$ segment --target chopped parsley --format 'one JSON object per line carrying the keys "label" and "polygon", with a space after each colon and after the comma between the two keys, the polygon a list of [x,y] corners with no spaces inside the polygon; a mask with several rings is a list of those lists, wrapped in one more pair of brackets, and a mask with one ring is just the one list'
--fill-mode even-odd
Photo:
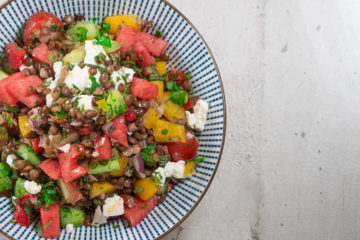
{"label": "chopped parsley", "polygon": [[156,164],[153,159],[153,155],[156,149],[156,145],[154,144],[150,144],[145,148],[140,151],[141,156],[144,160],[145,165],[149,166],[150,167],[155,167],[156,165]]}
{"label": "chopped parsley", "polygon": [[12,220],[8,221],[12,224],[15,224],[15,221]]}
{"label": "chopped parsley", "polygon": [[57,58],[55,56],[53,51],[48,54],[48,59],[53,63],[57,61]]}
{"label": "chopped parsley", "polygon": [[160,167],[164,167],[170,159],[170,155],[168,154],[164,154],[166,155],[162,155],[160,156],[159,165]]}
{"label": "chopped parsley", "polygon": [[49,227],[52,223],[51,219],[43,228],[45,229]]}
{"label": "chopped parsley", "polygon": [[63,120],[67,119],[68,115],[67,112],[62,109],[61,111],[55,113],[55,114],[58,119],[62,119]]}
{"label": "chopped parsley", "polygon": [[180,91],[172,91],[171,94],[170,100],[175,103],[179,105],[182,105],[187,103],[188,101],[188,93],[186,91],[182,90]]}
{"label": "chopped parsley", "polygon": [[175,74],[169,79],[171,81],[175,81],[179,76],[179,74]]}
{"label": "chopped parsley", "polygon": [[94,17],[90,20],[95,24],[96,24],[97,20],[97,19],[98,18]]}
{"label": "chopped parsley", "polygon": [[111,227],[113,227],[113,229],[118,229],[119,227],[119,225],[115,225]]}
{"label": "chopped parsley", "polygon": [[189,80],[191,77],[191,72],[186,72],[184,76],[185,80]]}
{"label": "chopped parsley", "polygon": [[149,80],[152,81],[160,80],[160,81],[162,80],[162,76],[158,73],[154,64],[151,65],[152,72],[149,76]]}
{"label": "chopped parsley", "polygon": [[67,66],[70,71],[74,69],[73,68],[76,66],[73,64],[67,64]]}
{"label": "chopped parsley", "polygon": [[101,86],[96,80],[96,78],[94,76],[90,75],[89,77],[91,81],[92,85],[91,83],[91,90],[93,93],[96,89],[96,88]]}
{"label": "chopped parsley", "polygon": [[19,109],[14,107],[9,106],[8,104],[5,104],[3,105],[6,110],[12,112],[16,114],[19,112]]}
{"label": "chopped parsley", "polygon": [[10,129],[13,125],[12,117],[9,113],[5,112],[4,113],[3,111],[2,116],[4,119],[5,120],[7,121],[8,127],[10,127]]}
{"label": "chopped parsley", "polygon": [[153,35],[158,38],[162,38],[163,37],[163,33],[159,30],[156,30],[155,34]]}
{"label": "chopped parsley", "polygon": [[178,91],[180,90],[175,82],[171,81],[170,81],[166,83],[166,86],[169,91]]}
{"label": "chopped parsley", "polygon": [[106,55],[103,53],[98,54],[100,55],[95,56],[95,61],[100,63],[104,63],[105,59],[106,59]]}
{"label": "chopped parsley", "polygon": [[106,47],[111,48],[111,41],[109,36],[100,36],[100,37],[96,42],[96,44],[101,45]]}
{"label": "chopped parsley", "polygon": [[161,131],[161,132],[163,135],[167,135],[168,133],[168,128],[167,130],[166,128]]}
{"label": "chopped parsley", "polygon": [[187,161],[201,162],[202,162],[207,158],[204,156],[195,156],[195,157]]}
{"label": "chopped parsley", "polygon": [[144,191],[144,189],[139,187],[135,187],[134,192],[136,194],[140,193]]}
{"label": "chopped parsley", "polygon": [[37,204],[37,207],[40,207],[44,202],[45,204],[45,208],[48,210],[49,205],[53,205],[55,201],[56,197],[56,192],[55,187],[53,182],[48,182],[42,186],[42,190],[40,194],[38,194],[39,198],[39,200]]}
{"label": "chopped parsley", "polygon": [[148,204],[143,205],[145,206],[140,206],[141,209],[146,209],[148,206]]}
{"label": "chopped parsley", "polygon": [[155,173],[154,171],[151,177],[154,182],[158,185],[162,185],[162,181],[163,177],[159,172],[155,171]]}

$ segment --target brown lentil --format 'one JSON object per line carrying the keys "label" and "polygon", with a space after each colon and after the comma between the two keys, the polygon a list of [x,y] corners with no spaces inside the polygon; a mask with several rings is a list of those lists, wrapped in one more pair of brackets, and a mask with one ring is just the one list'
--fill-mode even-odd
{"label": "brown lentil", "polygon": [[30,178],[34,180],[38,178],[40,174],[38,170],[36,169],[32,169],[31,171],[30,169],[29,176]]}
{"label": "brown lentil", "polygon": [[90,75],[96,75],[97,73],[97,68],[93,67],[90,67],[88,71]]}
{"label": "brown lentil", "polygon": [[24,160],[17,160],[14,165],[15,165],[16,168],[20,170],[24,169],[24,168],[26,164]]}
{"label": "brown lentil", "polygon": [[63,19],[64,23],[66,24],[70,24],[74,22],[74,17],[70,16],[71,15],[66,15]]}
{"label": "brown lentil", "polygon": [[90,119],[94,118],[94,117],[98,116],[98,112],[94,110],[86,110],[85,113],[85,117],[89,118]]}

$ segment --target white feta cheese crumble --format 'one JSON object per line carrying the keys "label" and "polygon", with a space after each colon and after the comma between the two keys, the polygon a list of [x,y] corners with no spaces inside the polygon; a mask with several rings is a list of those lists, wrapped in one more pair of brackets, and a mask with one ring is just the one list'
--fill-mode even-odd
{"label": "white feta cheese crumble", "polygon": [[38,184],[34,181],[30,181],[26,180],[24,183],[24,186],[25,190],[31,194],[36,194],[40,192],[41,192],[41,187],[42,189],[41,185]]}
{"label": "white feta cheese crumble", "polygon": [[24,64],[23,64],[19,66],[19,71],[22,71],[26,68],[28,67]]}
{"label": "white feta cheese crumble", "polygon": [[194,113],[190,113],[189,111],[186,111],[187,122],[190,128],[194,129],[198,131],[203,131],[206,121],[207,114],[208,112],[209,106],[207,102],[201,99],[199,99],[194,107]]}
{"label": "white feta cheese crumble", "polygon": [[16,168],[14,164],[15,161],[13,161],[17,159],[17,158],[15,154],[9,154],[6,159],[6,163],[12,168]]}
{"label": "white feta cheese crumble", "polygon": [[95,60],[95,57],[101,53],[105,55],[107,60],[109,59],[109,58],[105,52],[103,47],[102,46],[102,45],[95,44],[95,41],[91,40],[87,40],[86,42],[85,40],[85,48],[86,54],[84,59],[84,63],[87,64],[94,65],[98,65]]}
{"label": "white feta cheese crumble", "polygon": [[70,233],[74,231],[74,227],[73,224],[67,224],[66,227],[66,233]]}
{"label": "white feta cheese crumble", "polygon": [[53,98],[51,94],[47,94],[46,97],[46,106],[50,108],[52,104],[54,99]]}
{"label": "white feta cheese crumble", "polygon": [[64,153],[68,153],[70,149],[71,145],[69,143],[64,145],[63,146],[58,148],[60,150],[64,152]]}
{"label": "white feta cheese crumble", "polygon": [[12,196],[11,200],[14,205],[17,205],[17,200],[16,202],[17,198],[18,197]]}
{"label": "white feta cheese crumble", "polygon": [[118,89],[118,86],[121,84],[119,83],[124,83],[124,79],[125,79],[127,83],[131,82],[135,73],[134,69],[123,67],[122,68],[118,70],[113,72],[110,78],[110,79],[113,83],[115,85],[115,89]]}
{"label": "white feta cheese crumble", "polygon": [[106,224],[107,222],[107,217],[105,216],[104,215],[102,211],[101,212],[101,208],[99,205],[96,210],[93,218],[92,225],[97,226],[101,225],[102,224]]}
{"label": "white feta cheese crumble", "polygon": [[118,195],[114,195],[113,197],[105,199],[105,202],[103,206],[103,212],[104,216],[110,217],[113,216],[119,216],[123,214],[124,214],[124,203],[123,199],[119,196]]}
{"label": "white feta cheese crumble", "polygon": [[88,71],[88,67],[81,68],[77,65],[75,65],[75,66],[69,73],[65,80],[65,84],[71,89],[79,89],[80,91],[84,91],[86,87],[87,88],[90,88],[91,86],[91,81],[89,77]]}
{"label": "white feta cheese crumble", "polygon": [[76,101],[78,101],[78,106],[77,106],[79,110],[85,112],[87,110],[97,110],[93,107],[92,103],[93,97],[92,95],[78,95],[73,98],[73,102]]}
{"label": "white feta cheese crumble", "polygon": [[93,151],[92,156],[93,157],[95,158],[99,156],[99,155],[98,151],[94,150],[96,151]]}
{"label": "white feta cheese crumble", "polygon": [[181,160],[177,162],[169,162],[164,166],[166,167],[160,167],[155,170],[152,175],[152,177],[157,179],[156,184],[157,182],[158,186],[162,186],[166,183],[166,178],[169,178],[173,177],[179,179],[187,178],[192,176],[184,174],[186,162],[182,160]]}

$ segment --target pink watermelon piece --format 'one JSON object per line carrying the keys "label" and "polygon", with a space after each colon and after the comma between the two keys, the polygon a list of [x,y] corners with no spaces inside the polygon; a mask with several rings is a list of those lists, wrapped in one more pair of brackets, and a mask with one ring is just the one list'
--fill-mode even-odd
{"label": "pink watermelon piece", "polygon": [[135,35],[136,37],[136,31],[132,27],[122,23],[121,28],[116,34],[116,41],[121,42],[122,44],[122,48],[121,46],[120,51],[128,51],[128,50],[130,46],[134,46],[136,42]]}
{"label": "pink watermelon piece", "polygon": [[43,83],[41,79],[37,76],[35,75],[31,75],[31,76],[20,78],[14,81],[9,85],[8,86],[8,91],[16,98],[28,107],[32,108],[41,103],[45,100],[35,93],[31,94],[31,96],[28,92],[28,89],[31,85],[35,90],[38,85],[40,85]]}
{"label": "pink watermelon piece", "polygon": [[141,42],[150,53],[155,56],[159,56],[163,53],[165,49],[168,45],[169,44],[166,40],[159,38],[156,37],[150,34],[143,32],[139,32],[137,33],[136,34],[136,40],[137,42]]}
{"label": "pink watermelon piece", "polygon": [[23,76],[25,75],[21,72],[17,72],[0,81],[0,101],[9,105],[13,106],[17,104],[18,100],[9,90],[8,92],[8,85],[11,84],[18,79],[25,77]]}
{"label": "pink watermelon piece", "polygon": [[138,65],[139,64],[143,66],[148,66],[152,64],[156,64],[155,60],[148,51],[145,47],[141,42],[137,42],[134,47],[137,54],[141,54],[143,57],[143,61],[138,61]]}

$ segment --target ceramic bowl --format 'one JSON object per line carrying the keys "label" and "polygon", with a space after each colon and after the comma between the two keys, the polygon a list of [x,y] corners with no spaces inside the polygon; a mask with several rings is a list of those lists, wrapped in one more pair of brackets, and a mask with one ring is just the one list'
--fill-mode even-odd
{"label": "ceramic bowl", "polygon": [[[94,17],[101,19],[108,15],[125,14],[136,14],[142,18],[154,21],[154,26],[150,31],[154,32],[158,29],[162,31],[166,39],[170,44],[166,51],[170,54],[169,66],[191,72],[194,93],[210,103],[210,108],[205,129],[199,137],[199,154],[207,157],[205,161],[198,165],[196,176],[181,182],[173,188],[164,202],[159,205],[139,224],[134,228],[126,228],[121,220],[97,227],[90,226],[78,228],[68,235],[63,229],[59,239],[154,239],[163,237],[181,223],[192,211],[198,204],[206,192],[214,176],[219,163],[224,143],[226,118],[225,102],[221,79],[217,66],[208,46],[197,30],[180,12],[167,2],[159,0],[54,0],[11,0],[1,6],[0,17],[0,47],[2,48],[9,42],[13,41],[20,27],[30,15],[41,10],[49,11],[62,18],[66,15],[84,14],[86,19],[89,20]],[[36,233],[33,224],[28,228],[13,223],[14,208],[7,198],[0,198],[0,231],[10,239],[40,239]]]}

